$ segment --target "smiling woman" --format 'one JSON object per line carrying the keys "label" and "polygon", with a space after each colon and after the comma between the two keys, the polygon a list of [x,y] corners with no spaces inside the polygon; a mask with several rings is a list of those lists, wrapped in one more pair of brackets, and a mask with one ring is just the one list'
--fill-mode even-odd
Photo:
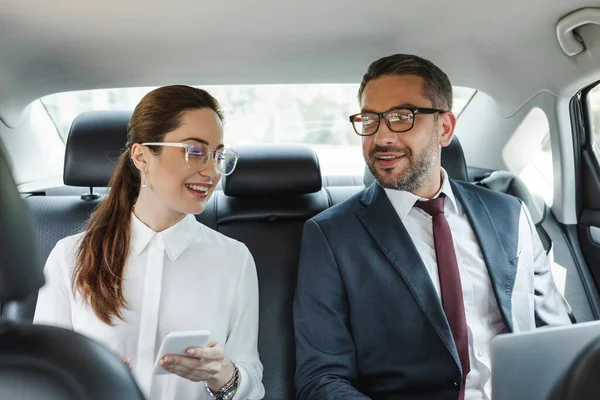
{"label": "smiling woman", "polygon": [[[127,361],[143,391],[151,399],[210,398],[209,394],[258,400],[263,397],[262,368],[257,351],[258,317],[258,287],[254,261],[246,246],[198,223],[193,215],[202,213],[221,176],[231,173],[236,166],[237,154],[223,145],[223,117],[218,101],[204,90],[179,85],[159,88],[147,93],[135,108],[127,129],[127,140],[109,184],[111,190],[91,216],[85,232],[59,241],[48,258],[45,270],[48,283],[39,293],[34,322],[67,327],[102,342]],[[188,348],[187,355],[168,355],[160,360],[161,366],[173,375],[158,380],[152,375],[156,343],[171,332],[209,330],[213,339],[205,346]]]}
{"label": "smiling woman", "polygon": [[[239,144],[298,143],[307,145],[317,152],[323,175],[363,175],[364,161],[360,150],[361,144],[348,121],[348,116],[360,110],[356,99],[359,84],[292,84],[286,85],[239,85],[203,86],[219,99],[226,118],[227,145],[234,147]],[[59,131],[65,141],[73,119],[83,111],[107,109],[131,109],[150,88],[120,88],[62,93],[46,96],[42,100]],[[474,88],[454,87],[454,111],[458,116],[474,94]]]}

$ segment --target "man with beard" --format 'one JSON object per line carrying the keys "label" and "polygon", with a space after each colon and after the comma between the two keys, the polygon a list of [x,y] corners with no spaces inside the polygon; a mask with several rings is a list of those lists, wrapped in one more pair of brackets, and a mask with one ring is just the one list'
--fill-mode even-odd
{"label": "man with beard", "polygon": [[490,342],[498,333],[527,331],[539,326],[569,324],[569,318],[553,280],[548,259],[526,208],[517,198],[451,179],[441,165],[441,148],[450,145],[457,120],[452,112],[452,86],[446,74],[430,62],[415,56],[398,54],[371,63],[359,89],[360,113],[349,117],[354,129],[363,139],[363,154],[376,182],[359,194],[311,219],[304,227],[294,311],[297,362],[295,379],[298,399],[316,400],[325,399],[491,399]]}

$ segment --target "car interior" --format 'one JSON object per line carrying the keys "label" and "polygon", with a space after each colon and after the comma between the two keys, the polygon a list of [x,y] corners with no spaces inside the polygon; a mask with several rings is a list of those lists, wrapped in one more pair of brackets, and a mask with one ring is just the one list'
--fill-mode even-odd
{"label": "car interior", "polygon": [[[292,307],[303,225],[309,218],[354,196],[375,181],[363,161],[359,137],[354,134],[346,116],[360,109],[356,97],[357,86],[371,61],[395,53],[412,53],[430,60],[447,73],[455,87],[457,126],[453,142],[442,150],[442,164],[450,177],[518,197],[528,208],[551,263],[553,275],[573,323],[588,323],[600,319],[600,88],[600,10],[584,0],[478,3],[468,1],[404,3],[342,1],[289,3],[265,0],[242,3],[228,1],[116,2],[58,0],[54,2],[0,1],[0,328],[0,393],[13,398],[143,398],[131,377],[112,354],[90,339],[61,329],[32,325],[38,290],[43,284],[43,265],[58,240],[83,231],[91,212],[103,200],[114,165],[123,147],[132,107],[153,87],[177,83],[205,88],[226,104],[225,138],[240,155],[235,173],[222,179],[203,213],[195,216],[200,223],[244,243],[253,255],[258,273],[260,304],[259,351],[264,368],[265,399],[293,399],[295,358]],[[585,349],[560,381],[563,398],[581,399],[596,383],[593,372],[600,359],[597,340]],[[274,94],[296,99],[293,112]],[[330,98],[343,95],[343,105],[335,105]],[[240,120],[235,107],[249,111]],[[535,363],[543,371],[545,360]]]}

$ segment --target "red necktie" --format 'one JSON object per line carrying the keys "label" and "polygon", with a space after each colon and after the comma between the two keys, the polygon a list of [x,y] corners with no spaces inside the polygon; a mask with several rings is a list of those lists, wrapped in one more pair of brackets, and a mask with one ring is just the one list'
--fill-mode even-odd
{"label": "red necktie", "polygon": [[414,205],[432,216],[433,232],[443,308],[452,332],[459,356],[463,372],[460,399],[464,400],[466,378],[470,368],[468,342],[468,334],[460,275],[451,232],[449,225],[444,215],[444,195],[429,201],[419,201]]}

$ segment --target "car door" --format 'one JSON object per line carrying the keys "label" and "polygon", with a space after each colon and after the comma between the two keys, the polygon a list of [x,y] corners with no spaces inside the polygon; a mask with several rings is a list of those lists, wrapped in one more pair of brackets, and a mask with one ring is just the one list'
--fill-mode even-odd
{"label": "car door", "polygon": [[571,106],[573,125],[575,135],[577,164],[579,168],[578,175],[578,224],[577,231],[582,251],[595,281],[596,287],[600,287],[600,141],[600,81],[582,90],[573,100]]}

